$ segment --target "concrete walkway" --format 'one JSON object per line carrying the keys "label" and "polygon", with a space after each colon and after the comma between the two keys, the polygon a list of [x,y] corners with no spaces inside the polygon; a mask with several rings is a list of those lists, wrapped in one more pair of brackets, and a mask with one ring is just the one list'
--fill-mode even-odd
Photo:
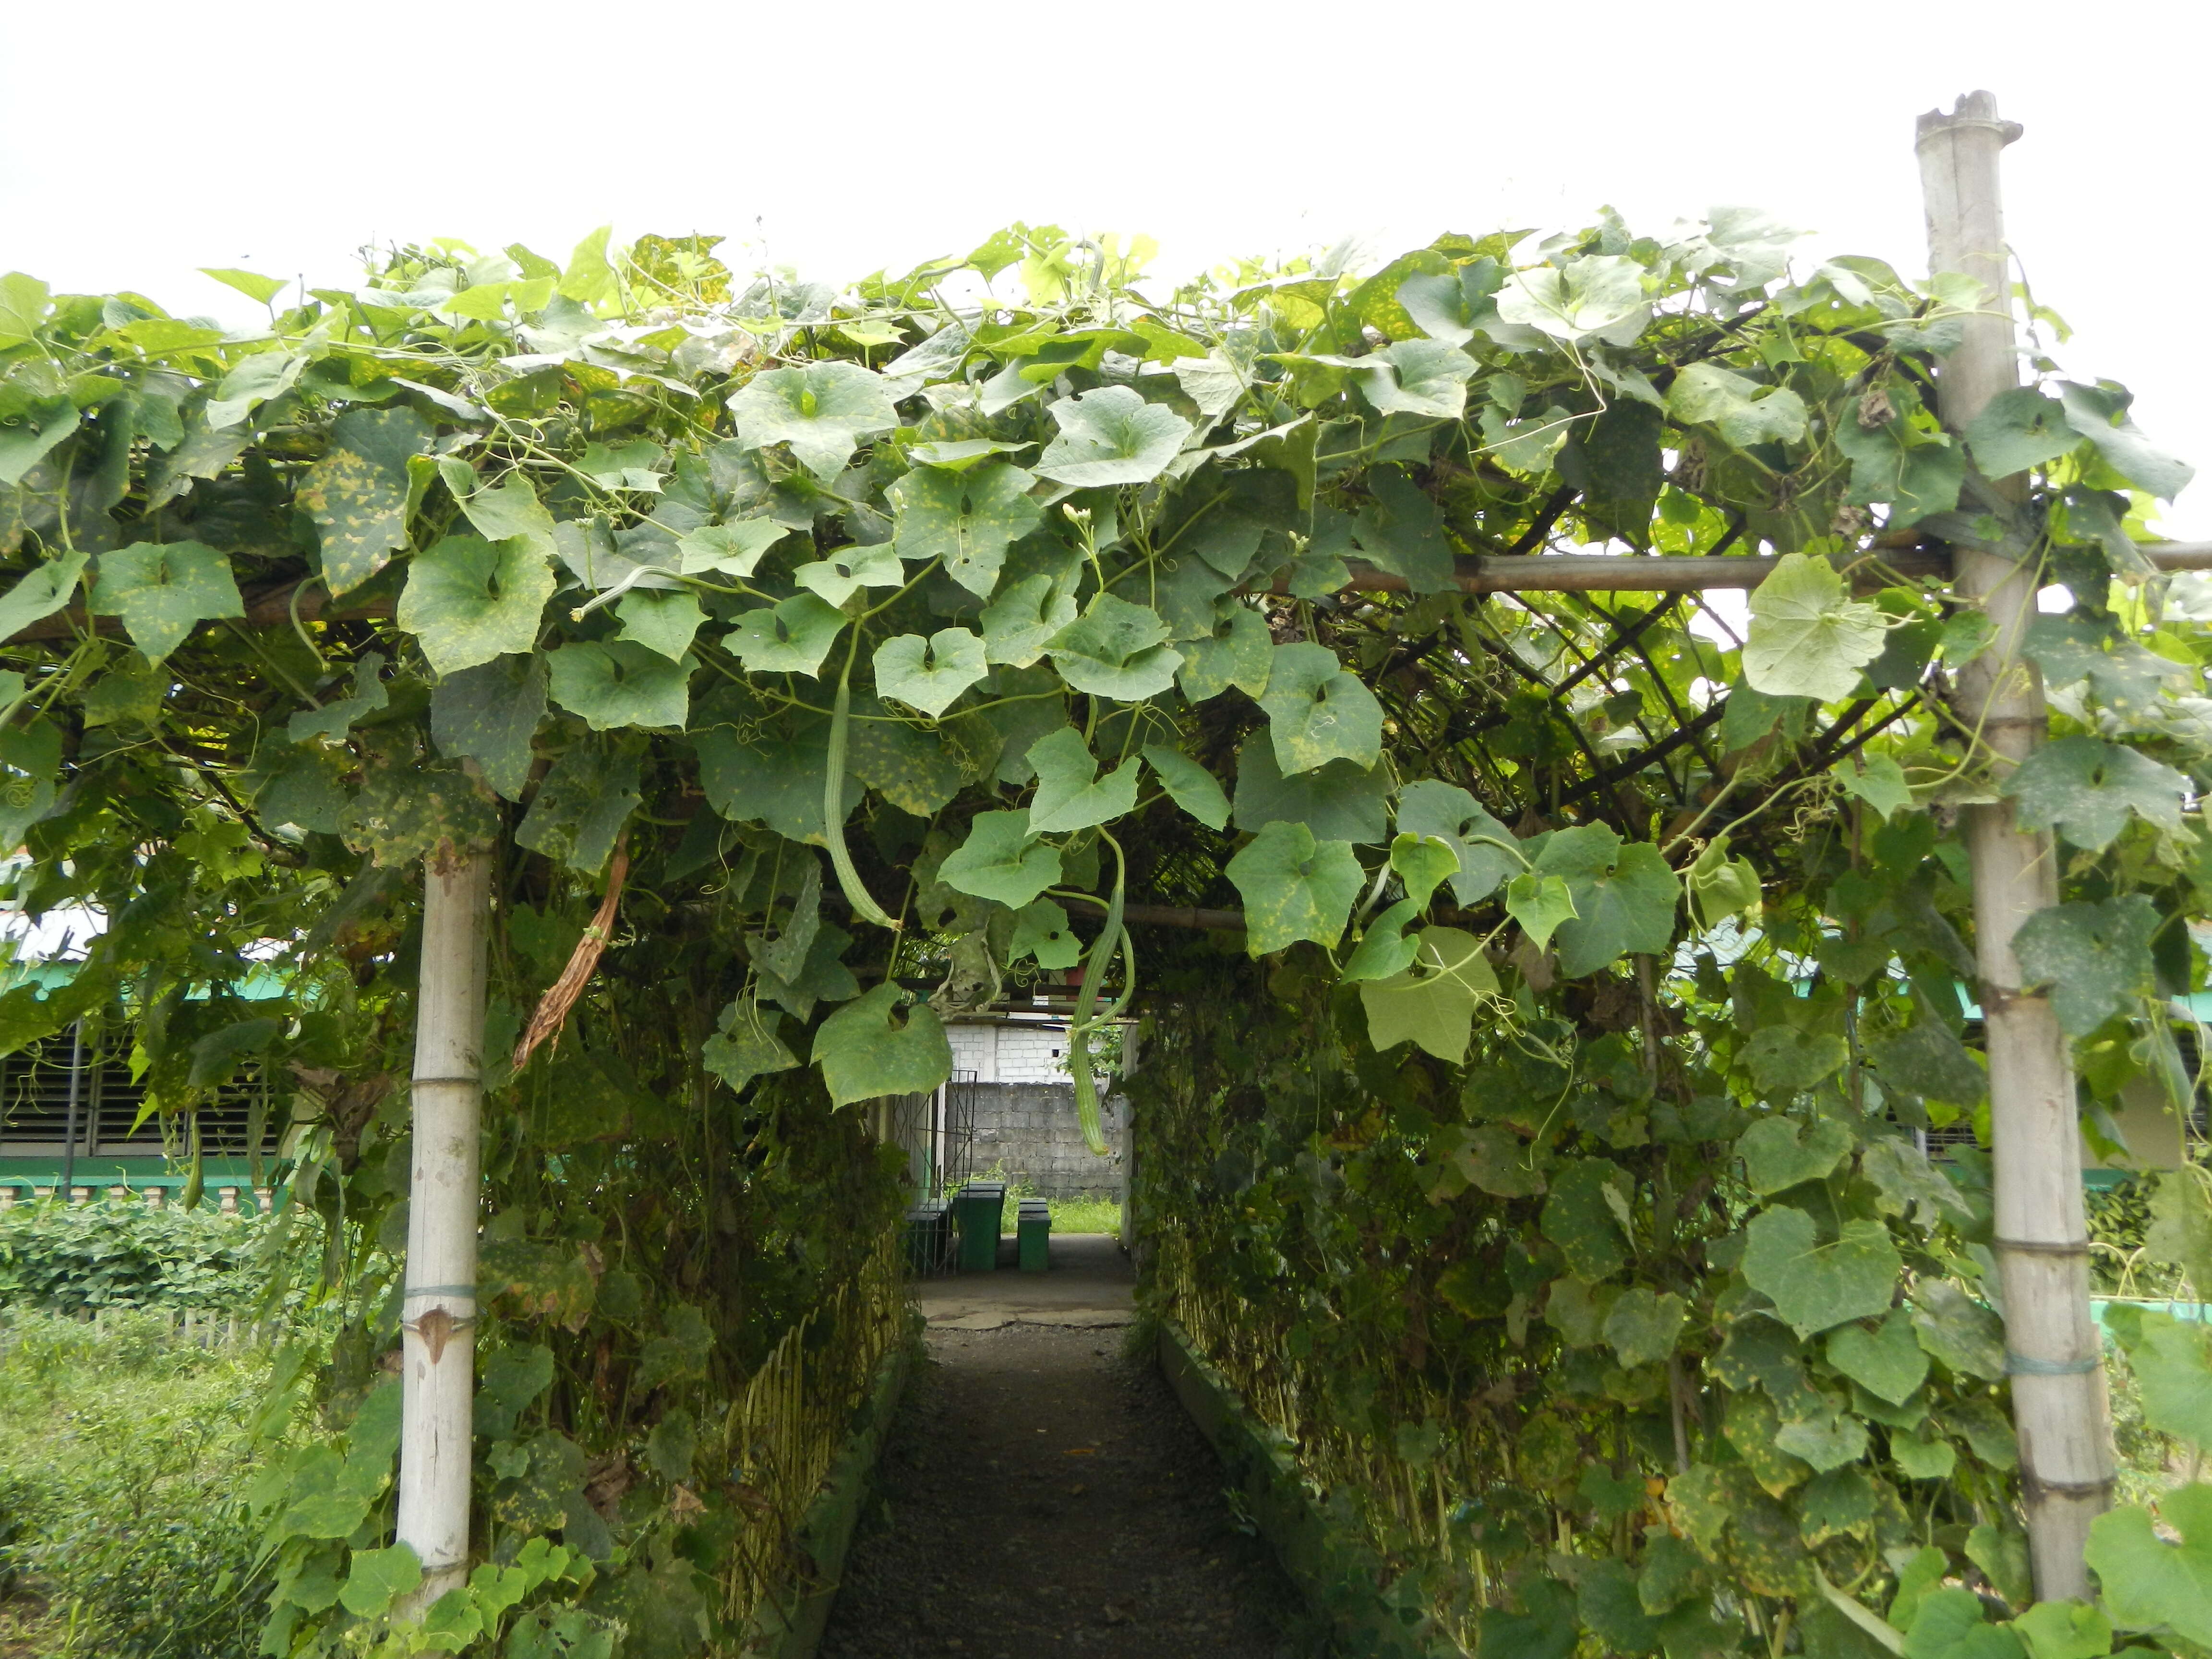
{"label": "concrete walkway", "polygon": [[1107,1234],[1054,1235],[1050,1243],[1049,1266],[1044,1273],[1018,1271],[1012,1237],[1001,1238],[999,1269],[991,1273],[958,1273],[919,1282],[916,1287],[921,1309],[932,1329],[982,1331],[1018,1325],[1094,1328],[1126,1326],[1134,1322],[1134,1272],[1116,1239]]}

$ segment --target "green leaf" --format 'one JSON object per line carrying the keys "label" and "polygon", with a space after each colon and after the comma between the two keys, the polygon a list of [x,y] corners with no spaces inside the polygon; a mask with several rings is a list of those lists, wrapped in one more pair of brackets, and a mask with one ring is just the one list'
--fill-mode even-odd
{"label": "green leaf", "polygon": [[199,268],[199,272],[261,304],[268,305],[290,284],[290,279],[278,279],[234,268]]}
{"label": "green leaf", "polygon": [[726,400],[740,444],[751,450],[785,442],[802,467],[826,482],[842,470],[863,438],[896,426],[899,420],[891,392],[880,375],[854,363],[833,361],[760,372]]}
{"label": "green leaf", "polygon": [[1270,732],[1279,771],[1286,776],[1315,769],[1333,760],[1347,760],[1364,769],[1376,764],[1381,750],[1382,711],[1373,693],[1325,647],[1309,642],[1277,646],[1265,693],[1259,701],[1270,719]]}
{"label": "green leaf", "polygon": [[732,524],[702,526],[678,538],[678,574],[688,576],[718,574],[749,578],[769,548],[789,533],[788,526],[772,519],[758,518]]}
{"label": "green leaf", "polygon": [[0,383],[0,488],[19,485],[27,473],[76,430],[82,417],[75,401],[65,395],[33,397],[15,384]]}
{"label": "green leaf", "polygon": [[1667,413],[1678,422],[1712,425],[1728,442],[1743,448],[1766,442],[1796,443],[1806,436],[1808,413],[1802,398],[1786,387],[1764,386],[1709,362],[1699,362],[1685,366],[1667,391]]}
{"label": "green leaf", "polygon": [[1921,1347],[1960,1376],[1977,1376],[1986,1382],[2002,1382],[2007,1375],[2003,1328],[1996,1315],[1970,1297],[1963,1288],[1950,1280],[1923,1278],[1913,1289],[1915,1309],[1911,1321]]}
{"label": "green leaf", "polygon": [[1765,1197],[1807,1182],[1825,1178],[1854,1148],[1852,1133],[1841,1124],[1825,1117],[1802,1127],[1791,1118],[1778,1115],[1759,1120],[1743,1133],[1735,1146],[1745,1163],[1748,1180],[1754,1192]]}
{"label": "green leaf", "polygon": [[243,618],[244,606],[226,554],[197,541],[132,544],[102,554],[88,607],[94,614],[119,616],[134,644],[149,660],[159,662],[180,645],[199,621],[218,618]]}
{"label": "green leaf", "polygon": [[723,642],[750,672],[761,673],[783,672],[817,676],[823,660],[843,629],[845,619],[842,613],[812,593],[803,592],[788,597],[774,606],[745,612]]}
{"label": "green leaf", "polygon": [[2127,412],[2132,398],[2124,389],[2109,382],[2093,386],[2062,382],[2059,398],[2068,422],[2095,445],[2108,465],[2137,487],[2161,499],[2172,500],[2194,477],[2194,468],[2151,447]]}
{"label": "green leaf", "polygon": [[1025,668],[1036,662],[1056,636],[1077,620],[1078,602],[1052,574],[1038,574],[1021,579],[1000,593],[981,616],[988,662]]}
{"label": "green leaf", "polygon": [[1745,678],[1754,690],[1769,696],[1805,696],[1824,702],[1848,696],[1860,681],[1860,670],[1882,653],[1888,628],[1883,614],[1873,605],[1850,600],[1841,574],[1824,560],[1793,552],[1785,556],[1751,596],[1749,635],[1741,653]]}
{"label": "green leaf", "polygon": [[938,880],[957,891],[994,901],[1018,911],[1062,879],[1060,849],[1038,839],[1030,830],[1028,811],[980,812],[971,822],[966,841],[946,857],[939,871]]}
{"label": "green leaf", "polygon": [[2111,1652],[2113,1636],[2112,1624],[2100,1609],[2079,1601],[2051,1599],[2027,1607],[2013,1620],[2014,1626],[2025,1641],[2032,1659],[2100,1659]]}
{"label": "green leaf", "polygon": [[[759,822],[787,838],[814,845],[826,845],[823,813],[828,755],[828,721],[818,720],[795,733],[770,726],[742,740],[728,727],[716,726],[692,733],[700,760],[700,782],[714,811],[732,822]],[[841,797],[848,805],[862,793],[848,787]]]}
{"label": "green leaf", "polygon": [[2154,975],[2149,940],[2161,921],[2154,902],[2145,894],[2131,893],[2095,902],[2076,902],[2045,908],[2029,917],[2014,935],[2014,951],[2029,987],[2045,985],[2060,1024],[2072,1036],[2082,1037],[2154,990]]}
{"label": "green leaf", "polygon": [[644,439],[612,446],[597,441],[588,443],[575,464],[577,471],[601,488],[611,491],[639,491],[658,494],[661,489],[667,457],[661,447]]}
{"label": "green leaf", "polygon": [[485,664],[501,655],[528,653],[535,649],[542,612],[555,587],[555,577],[545,555],[525,537],[493,544],[472,534],[452,534],[412,561],[397,612],[399,626],[416,635],[426,658],[441,676]]}
{"label": "green leaf", "polygon": [[0,350],[31,341],[44,325],[52,300],[47,283],[18,271],[0,276]]}
{"label": "green leaf", "polygon": [[1419,949],[1418,939],[1403,931],[1419,918],[1422,906],[1411,900],[1403,900],[1389,908],[1365,927],[1358,945],[1339,973],[1340,982],[1349,983],[1390,979],[1403,975],[1413,964]]}
{"label": "green leaf", "polygon": [[1495,891],[1498,884],[1522,866],[1512,852],[1495,842],[1512,842],[1513,837],[1467,790],[1433,779],[1409,783],[1400,793],[1395,823],[1401,832],[1442,841],[1455,850],[1458,870],[1449,878],[1455,897],[1462,907],[1471,906]]}
{"label": "green leaf", "polygon": [[1929,1364],[1928,1356],[1916,1337],[1910,1316],[1904,1309],[1893,1309],[1871,1333],[1860,1324],[1847,1325],[1830,1336],[1825,1351],[1830,1365],[1875,1396],[1899,1406],[1911,1397],[1926,1378]]}
{"label": "green leaf", "polygon": [[845,1002],[859,994],[858,981],[841,958],[852,942],[852,936],[826,921],[819,923],[807,948],[804,966],[795,977],[787,981],[778,976],[760,957],[757,985],[759,997],[776,1002],[802,1022],[810,1018],[818,1002]]}
{"label": "green leaf", "polygon": [[872,545],[841,548],[823,560],[801,565],[793,572],[793,580],[828,604],[841,607],[856,592],[866,587],[897,587],[906,580],[903,567],[889,543]]}
{"label": "green leaf", "polygon": [[1885,1135],[1863,1150],[1860,1173],[1877,1188],[1875,1206],[1879,1212],[1913,1220],[1925,1231],[1948,1218],[1955,1223],[1971,1221],[1974,1209],[1963,1193],[1911,1141],[1897,1135]]}
{"label": "green leaf", "polygon": [[1601,969],[1626,953],[1661,953],[1670,947],[1681,884],[1653,844],[1643,842],[1621,843],[1608,826],[1595,824],[1553,833],[1535,858],[1533,872],[1540,877],[1559,875],[1566,878],[1575,907],[1576,918],[1559,924],[1557,938],[1560,973],[1574,978]]}
{"label": "green leaf", "polygon": [[2212,1645],[2212,1486],[2189,1483],[2169,1491],[2159,1498],[2159,1516],[2179,1540],[2170,1544],[2160,1537],[2150,1510],[2140,1505],[2124,1505],[2097,1518],[2092,1524],[2085,1557],[2098,1576],[2106,1607],[2119,1626],[2143,1630],[2168,1629],[2197,1645]]}
{"label": "green leaf", "polygon": [[1816,1471],[1825,1473],[1858,1461],[1867,1453],[1868,1436],[1864,1425],[1856,1418],[1828,1411],[1811,1417],[1783,1422],[1772,1436],[1775,1449],[1802,1461]]}
{"label": "green leaf", "polygon": [[1923,1015],[1911,1028],[1874,1041],[1868,1048],[1872,1065],[1886,1090],[1969,1108],[1978,1103],[1987,1091],[1986,1076],[1950,1030],[1941,1020]]}
{"label": "green leaf", "polygon": [[918,634],[902,635],[879,646],[872,659],[878,694],[897,699],[933,718],[939,717],[966,689],[983,679],[988,672],[986,641],[967,629],[956,627],[940,630],[926,640]]}
{"label": "green leaf", "polygon": [[1467,382],[1476,368],[1475,362],[1455,345],[1436,339],[1407,339],[1395,342],[1372,355],[1358,360],[1357,377],[1363,395],[1379,414],[1398,413],[1455,422],[1464,414]]}
{"label": "green leaf", "polygon": [[2054,461],[2079,446],[2081,435],[2069,426],[2063,404],[2031,387],[2012,387],[1997,392],[1968,426],[1965,434],[1969,451],[1985,477],[2001,479]]}
{"label": "green leaf", "polygon": [[1787,1025],[1773,1025],[1757,1031],[1741,1050],[1741,1059],[1760,1091],[1770,1097],[1785,1097],[1814,1088],[1820,1082],[1840,1070],[1849,1058],[1849,1046],[1841,1036],[1802,1032]]}
{"label": "green leaf", "polygon": [[1072,931],[1065,908],[1049,899],[1039,898],[1018,911],[1015,929],[1006,951],[1010,961],[1030,955],[1044,969],[1066,969],[1076,965],[1083,955],[1083,943]]}
{"label": "green leaf", "polygon": [[576,244],[558,283],[557,292],[563,298],[589,307],[616,298],[620,292],[620,282],[605,253],[612,227],[602,225]]}
{"label": "green leaf", "polygon": [[2199,1179],[2194,1164],[2157,1174],[2150,1200],[2152,1223],[2146,1233],[2144,1247],[2148,1258],[2182,1268],[2196,1288],[2212,1285],[2212,1197]]}
{"label": "green leaf", "polygon": [[1320,841],[1340,840],[1362,844],[1382,844],[1389,839],[1387,805],[1389,781],[1382,768],[1364,770],[1348,761],[1334,761],[1316,770],[1285,778],[1278,769],[1273,742],[1249,738],[1239,751],[1234,799],[1234,824],[1240,830],[1255,831],[1277,820],[1304,823]]}
{"label": "green leaf", "polygon": [[1965,474],[1965,452],[1939,434],[1918,429],[1900,415],[1868,428],[1856,417],[1847,416],[1836,422],[1832,432],[1838,447],[1853,465],[1848,499],[1855,504],[1889,503],[1888,529],[1902,529],[1932,514],[1950,512],[1957,504]]}
{"label": "green leaf", "polygon": [[541,1343],[517,1348],[507,1347],[494,1354],[483,1366],[475,1401],[474,1431],[495,1440],[513,1438],[520,1415],[550,1386],[555,1373],[551,1351]]}
{"label": "green leaf", "polygon": [[2056,828],[2072,845],[2101,853],[2125,829],[2131,813],[2139,815],[2171,836],[2181,833],[2182,802],[2191,786],[2180,773],[2133,749],[2083,734],[2057,738],[2035,750],[2001,785],[2002,792],[2014,799],[2016,821],[2024,831]]}
{"label": "green leaf", "polygon": [[635,588],[619,600],[615,610],[622,623],[620,639],[638,643],[672,662],[684,659],[706,617],[696,597],[687,590],[652,590]]}
{"label": "green leaf", "polygon": [[331,701],[319,708],[297,711],[287,721],[286,736],[295,745],[321,736],[338,741],[362,718],[386,708],[390,699],[380,676],[386,661],[380,652],[369,651],[355,665],[352,695]]}
{"label": "green leaf", "polygon": [[1231,811],[1229,800],[1218,781],[1199,763],[1173,749],[1158,744],[1146,745],[1141,752],[1170,798],[1184,811],[1210,830],[1220,830],[1227,825]]}
{"label": "green leaf", "polygon": [[401,406],[386,409],[355,408],[343,414],[331,424],[329,447],[301,483],[296,495],[319,532],[323,575],[332,595],[341,595],[370,579],[386,565],[393,550],[408,545],[408,516],[412,489],[406,462],[430,450],[434,434],[428,422],[410,408]]}
{"label": "green leaf", "polygon": [[950,1077],[953,1065],[950,1046],[939,1017],[924,1003],[909,1006],[902,1024],[896,1014],[905,994],[897,985],[885,982],[830,1014],[816,1034],[811,1058],[821,1067],[834,1106],[866,1099],[933,1090]]}
{"label": "green leaf", "polygon": [[1586,1283],[1595,1284],[1619,1270],[1626,1261],[1626,1241],[1620,1223],[1633,1185],[1618,1165],[1601,1158],[1565,1159],[1551,1179],[1551,1192],[1539,1218],[1541,1235],[1559,1247],[1570,1273]]}
{"label": "green leaf", "polygon": [[1035,834],[1069,832],[1116,819],[1133,810],[1142,761],[1133,756],[1102,779],[1082,734],[1073,726],[1063,726],[1031,744],[1026,756],[1036,775],[1036,789],[1030,805],[1030,829]]}
{"label": "green leaf", "polygon": [[0,599],[0,642],[9,641],[25,628],[64,608],[73,599],[88,558],[83,550],[70,550],[30,568]]}
{"label": "green leaf", "polygon": [[2123,637],[2112,637],[2106,626],[2083,616],[2039,616],[2031,622],[2021,649],[2042,669],[2047,686],[2057,689],[2087,681],[2098,702],[2106,709],[2132,716],[2148,714],[2160,706],[2167,681],[2191,677],[2191,669],[2152,653]]}
{"label": "green leaf", "polygon": [[2212,1446],[2212,1352],[2208,1352],[2208,1329],[2199,1320],[2179,1320],[2168,1312],[2142,1310],[2135,1328],[2135,1340],[2127,1344],[2128,1360],[2136,1382],[2145,1423],[2152,1429],[2192,1443],[2201,1448]]}
{"label": "green leaf", "polygon": [[965,750],[957,750],[945,733],[925,730],[896,716],[889,705],[870,694],[854,696],[848,745],[847,774],[877,791],[883,799],[916,817],[929,818],[957,795],[973,774]]}
{"label": "green leaf", "polygon": [[572,744],[548,773],[514,836],[518,844],[594,877],[606,866],[619,831],[641,803],[640,775],[644,750],[640,739],[592,738]]}
{"label": "green leaf", "polygon": [[1575,919],[1577,914],[1571,890],[1565,878],[1523,872],[1507,884],[1504,907],[1509,916],[1521,926],[1535,948],[1543,950],[1559,927]]}
{"label": "green leaf", "polygon": [[1698,926],[1709,930],[1728,918],[1747,911],[1760,904],[1762,890],[1756,868],[1743,858],[1729,859],[1729,838],[1723,834],[1713,837],[1685,873],[1685,885]]}
{"label": "green leaf", "polygon": [[1814,1219],[1802,1210],[1784,1205],[1762,1212],[1749,1223],[1741,1268],[1747,1283],[1772,1301],[1779,1316],[1802,1337],[1887,1310],[1901,1262],[1885,1227],[1878,1222],[1856,1218],[1844,1221],[1834,1243],[1819,1243]]}
{"label": "green leaf", "polygon": [[1206,701],[1235,684],[1256,698],[1267,690],[1275,649],[1266,619],[1243,601],[1225,596],[1216,603],[1214,625],[1209,634],[1179,642],[1183,659],[1178,678],[1185,699],[1193,702]]}
{"label": "green leaf", "polygon": [[1625,1368],[1662,1361],[1673,1352],[1686,1317],[1686,1305],[1680,1295],[1636,1286],[1625,1291],[1613,1304],[1604,1321],[1604,1335]]}
{"label": "green leaf", "polygon": [[1363,872],[1349,842],[1339,841],[1317,842],[1305,824],[1278,821],[1267,824],[1228,864],[1227,873],[1244,900],[1249,951],[1256,957],[1283,949],[1299,939],[1309,939],[1334,949],[1364,884]]}
{"label": "green leaf", "polygon": [[1903,1651],[1904,1659],[2023,1659],[2020,1639],[2009,1627],[1985,1623],[1985,1610],[1979,1597],[1965,1589],[1945,1587],[1930,1590],[1922,1598],[1907,1634]]}
{"label": "green leaf", "polygon": [[365,769],[362,786],[345,808],[338,831],[349,846],[368,854],[380,868],[398,868],[451,848],[474,849],[491,845],[499,833],[499,820],[488,795],[465,775],[454,770],[380,757]]}
{"label": "green leaf", "polygon": [[1595,255],[1570,258],[1563,267],[1542,266],[1512,272],[1497,295],[1498,315],[1503,321],[1535,330],[1555,339],[1572,343],[1596,335],[1618,346],[1632,343],[1650,313],[1644,293],[1644,270],[1634,259],[1620,255]]}
{"label": "green leaf", "polygon": [[1360,982],[1359,994],[1367,1019],[1370,1043],[1379,1053],[1408,1039],[1426,1052],[1455,1065],[1465,1060],[1474,1014],[1484,997],[1497,995],[1499,987],[1476,936],[1458,929],[1432,926],[1416,934],[1413,962],[1400,974]]}
{"label": "green leaf", "polygon": [[1036,470],[1042,477],[1077,488],[1146,483],[1163,472],[1195,429],[1191,422],[1164,404],[1152,404],[1130,387],[1109,385],[1051,404],[1048,409],[1060,431],[1041,456]]}
{"label": "green leaf", "polygon": [[980,598],[988,599],[996,586],[1009,545],[1038,526],[1042,511],[1028,493],[1036,480],[1032,473],[1006,463],[992,462],[970,471],[956,473],[929,465],[909,472],[892,484],[887,494],[896,513],[896,546],[899,557],[911,561],[940,560],[948,575]]}
{"label": "green leaf", "polygon": [[421,1563],[411,1547],[401,1542],[385,1548],[353,1550],[346,1578],[337,1598],[347,1611],[363,1620],[381,1618],[397,1600],[412,1594],[421,1585]]}
{"label": "green leaf", "polygon": [[1094,599],[1089,611],[1052,638],[1048,648],[1063,680],[1076,691],[1137,702],[1169,689],[1182,658],[1165,643],[1167,627],[1156,612],[1103,592]]}
{"label": "green leaf", "polygon": [[799,1061],[775,1033],[781,1016],[761,1010],[757,1000],[736,998],[721,1012],[717,1031],[708,1038],[701,1048],[701,1064],[733,1091],[742,1093],[755,1078],[797,1067]]}
{"label": "green leaf", "polygon": [[1914,799],[1899,762],[1887,754],[1869,755],[1863,751],[1849,761],[1838,763],[1830,772],[1847,793],[1868,803],[1886,823],[1895,811],[1911,809]]}
{"label": "green leaf", "polygon": [[1401,832],[1392,842],[1389,856],[1391,868],[1399,876],[1408,900],[1425,909],[1437,886],[1460,869],[1459,857],[1454,847],[1442,837]]}
{"label": "green leaf", "polygon": [[526,477],[519,471],[509,473],[495,488],[477,488],[474,472],[457,459],[448,458],[441,463],[441,471],[451,489],[457,480],[464,488],[453,490],[472,529],[492,543],[522,538],[527,539],[537,551],[550,557],[556,550],[556,525],[550,512],[544,507]]}
{"label": "green leaf", "polygon": [[696,664],[689,658],[675,664],[647,647],[617,639],[605,643],[571,642],[548,657],[552,700],[580,717],[595,731],[635,726],[681,729],[688,716],[688,679]]}
{"label": "green leaf", "polygon": [[1443,508],[1400,468],[1387,466],[1373,468],[1365,479],[1372,499],[1356,518],[1352,534],[1363,554],[1378,568],[1403,578],[1413,593],[1425,594],[1450,592],[1456,585],[1451,546],[1443,532]]}

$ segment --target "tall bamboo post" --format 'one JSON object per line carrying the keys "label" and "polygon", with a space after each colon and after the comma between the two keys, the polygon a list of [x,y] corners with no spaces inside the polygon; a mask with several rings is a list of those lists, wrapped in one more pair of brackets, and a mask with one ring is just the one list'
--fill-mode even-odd
{"label": "tall bamboo post", "polygon": [[418,1613],[465,1579],[468,1568],[478,1206],[481,1069],[491,862],[489,854],[441,848],[427,860],[412,1095],[413,1134],[404,1334],[403,1415],[396,1536],[420,1558],[424,1575],[410,1608]]}
{"label": "tall bamboo post", "polygon": [[[2088,1255],[2074,1082],[2067,1042],[2045,995],[2025,990],[2011,942],[2025,920],[2058,901],[2057,854],[2050,836],[2020,831],[2009,802],[1967,807],[1981,1005],[1984,1014],[1994,1143],[1995,1227],[2021,1480],[2036,1594],[2045,1600],[2090,1594],[2083,1553],[2091,1522],[2107,1506],[2114,1477],[2107,1396],[2088,1300]],[[1933,273],[1960,273],[1980,282],[1989,298],[1939,372],[1939,412],[1954,432],[1963,429],[1995,395],[2019,382],[1999,181],[2000,152],[2021,130],[1998,118],[1994,96],[1980,90],[1962,97],[1951,115],[1935,110],[1919,118],[1917,137]],[[2038,572],[2030,550],[1956,547],[1955,591],[1982,607],[1996,630],[1987,651],[1958,675],[1962,718],[1978,727],[2001,774],[2019,764],[2045,738],[2049,722],[2040,678],[2020,647],[2037,610]],[[2015,500],[2025,494],[2016,477],[1996,486]]]}

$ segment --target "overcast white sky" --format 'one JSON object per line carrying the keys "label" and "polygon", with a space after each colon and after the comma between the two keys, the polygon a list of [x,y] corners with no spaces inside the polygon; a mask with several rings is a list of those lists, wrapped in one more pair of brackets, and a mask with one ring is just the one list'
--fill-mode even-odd
{"label": "overcast white sky", "polygon": [[[194,270],[212,264],[348,283],[364,240],[459,234],[487,249],[519,239],[557,258],[596,223],[636,232],[720,231],[832,281],[965,248],[1011,218],[1154,234],[1168,271],[1365,235],[1385,254],[1450,230],[1577,225],[1602,203],[1656,228],[1719,203],[1752,203],[1817,233],[1815,250],[1879,254],[1914,276],[1925,266],[1912,117],[1981,86],[2028,132],[2007,155],[2009,233],[2040,297],[2075,325],[2068,368],[2135,387],[2140,422],[2168,449],[2212,465],[2202,298],[2212,266],[2202,8],[2137,0],[2082,6],[1929,0],[1736,6],[1394,0],[1323,8],[1180,0],[1054,7],[1000,0],[773,7],[676,0],[622,7],[460,0],[434,8],[121,0],[97,9],[11,7],[0,50],[0,263],[73,290],[137,288],[176,311],[246,318],[253,308]],[[2199,482],[2165,520],[2169,534],[2212,538],[2212,482]]]}

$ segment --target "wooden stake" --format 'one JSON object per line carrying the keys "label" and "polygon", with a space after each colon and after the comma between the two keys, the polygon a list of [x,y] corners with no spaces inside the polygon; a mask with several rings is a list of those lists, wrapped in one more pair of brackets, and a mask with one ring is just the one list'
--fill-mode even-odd
{"label": "wooden stake", "polygon": [[[2011,943],[2026,918],[2058,902],[2057,854],[2050,836],[2020,831],[2009,802],[1966,808],[1992,1114],[1996,1249],[2001,1276],[2021,1478],[2036,1592],[2042,1600],[2091,1595],[2084,1552],[2091,1522],[2108,1506],[2114,1475],[2108,1405],[2097,1332],[2089,1315],[2088,1255],[2074,1081],[2067,1042],[2045,995],[2026,991]],[[2019,380],[1999,185],[1999,153],[2021,130],[1999,119],[1992,94],[1978,91],[1961,98],[1954,112],[1922,115],[1917,136],[1933,273],[1960,273],[1979,281],[1990,297],[1938,374],[1940,414],[1954,432]],[[1963,719],[1978,728],[2001,775],[2012,769],[2043,741],[2049,724],[2039,674],[2021,651],[2025,630],[2037,614],[2038,572],[2033,560],[1962,546],[1954,550],[1956,590],[1981,605],[1996,630],[1990,647],[1958,676]],[[1997,486],[2014,500],[2025,495],[2017,477]]]}
{"label": "wooden stake", "polygon": [[412,1097],[413,1138],[404,1332],[403,1407],[397,1538],[412,1547],[423,1565],[422,1585],[404,1611],[415,1616],[463,1581],[468,1570],[479,1174],[480,1054],[483,1023],[491,860],[487,853],[456,854],[427,859]]}

